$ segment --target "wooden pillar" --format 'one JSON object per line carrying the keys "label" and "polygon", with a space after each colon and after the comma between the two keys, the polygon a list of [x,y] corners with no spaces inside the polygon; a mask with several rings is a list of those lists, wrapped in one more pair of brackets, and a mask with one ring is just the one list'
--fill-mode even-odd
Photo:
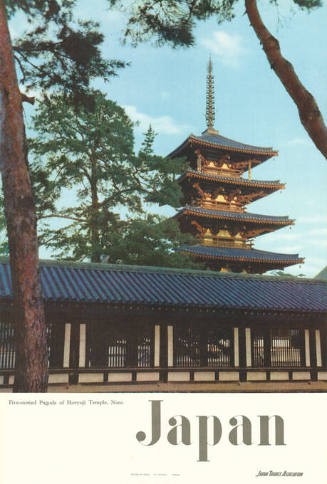
{"label": "wooden pillar", "polygon": [[172,325],[168,325],[167,328],[167,365],[168,367],[172,367],[174,364],[174,357],[173,338],[173,327]]}
{"label": "wooden pillar", "polygon": [[314,368],[316,368],[317,364],[316,355],[316,345],[315,330],[311,328],[310,330],[309,328],[309,338],[310,358],[310,366]]}
{"label": "wooden pillar", "polygon": [[325,367],[327,366],[327,329],[325,325],[320,327],[320,334],[321,350],[322,366]]}
{"label": "wooden pillar", "polygon": [[266,328],[264,331],[264,366],[267,367],[271,367],[271,333],[270,329]]}
{"label": "wooden pillar", "polygon": [[165,369],[168,365],[168,355],[167,334],[167,327],[165,324],[161,324],[160,327],[160,367]]}
{"label": "wooden pillar", "polygon": [[49,368],[62,368],[63,366],[64,343],[65,333],[65,324],[56,321],[52,323],[51,337],[49,342],[50,346],[49,364]]}
{"label": "wooden pillar", "polygon": [[246,354],[245,335],[245,328],[239,328],[239,362],[240,366],[244,368],[246,365]]}
{"label": "wooden pillar", "polygon": [[305,349],[304,347],[305,353],[305,365],[306,367],[310,367],[310,338],[309,329],[305,329],[304,331],[305,345]]}
{"label": "wooden pillar", "polygon": [[70,355],[71,335],[71,323],[67,323],[65,324],[64,337],[64,342],[63,361],[63,368],[69,368],[70,364]]}
{"label": "wooden pillar", "polygon": [[252,355],[251,336],[251,329],[249,328],[245,328],[245,339],[246,357],[246,365],[247,367],[251,367],[252,365]]}
{"label": "wooden pillar", "polygon": [[200,367],[207,367],[208,365],[208,326],[204,325],[201,327],[200,338]]}
{"label": "wooden pillar", "polygon": [[70,356],[69,360],[70,362],[69,364],[70,368],[78,368],[79,358],[79,343],[80,325],[76,323],[72,324],[71,328],[70,341]]}
{"label": "wooden pillar", "polygon": [[129,324],[127,327],[127,335],[128,333],[127,342],[127,366],[129,367],[136,368],[138,365],[138,340],[139,342],[138,333],[138,326],[134,324]]}
{"label": "wooden pillar", "polygon": [[84,323],[80,324],[79,345],[79,367],[81,368],[86,366],[86,325],[87,324]]}
{"label": "wooden pillar", "polygon": [[321,330],[317,329],[315,331],[315,335],[316,353],[316,361],[317,367],[321,367],[322,365],[322,355],[321,342],[321,338],[320,331]]}
{"label": "wooden pillar", "polygon": [[239,328],[233,328],[233,332],[234,336],[233,338],[234,346],[234,365],[235,367],[239,367],[240,363],[239,343]]}
{"label": "wooden pillar", "polygon": [[154,367],[159,367],[160,365],[160,326],[159,324],[155,324],[154,329]]}

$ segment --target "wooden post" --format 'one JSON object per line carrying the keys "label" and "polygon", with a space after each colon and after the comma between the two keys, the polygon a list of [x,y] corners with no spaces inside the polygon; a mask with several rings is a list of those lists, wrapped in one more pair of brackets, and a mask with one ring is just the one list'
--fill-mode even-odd
{"label": "wooden post", "polygon": [[85,367],[86,363],[86,325],[87,324],[84,323],[80,324],[79,346],[79,367]]}
{"label": "wooden post", "polygon": [[271,365],[271,334],[270,329],[266,328],[264,331],[264,363],[265,367],[270,367]]}
{"label": "wooden post", "polygon": [[316,352],[316,359],[317,367],[321,367],[322,365],[322,358],[321,341],[320,330],[316,328],[315,333]]}
{"label": "wooden post", "polygon": [[167,328],[167,365],[168,367],[172,367],[174,364],[174,358],[173,339],[173,327],[172,325],[168,325]]}
{"label": "wooden post", "polygon": [[309,329],[305,329],[305,335],[304,333],[305,339],[305,366],[310,367],[310,340]]}
{"label": "wooden post", "polygon": [[65,326],[64,339],[64,343],[63,362],[63,368],[69,368],[70,364],[70,355],[71,335],[71,323],[66,323]]}
{"label": "wooden post", "polygon": [[208,327],[203,325],[201,329],[200,336],[200,367],[207,367],[208,365]]}
{"label": "wooden post", "polygon": [[155,324],[154,329],[154,365],[155,367],[159,367],[160,365],[160,326],[159,324]]}
{"label": "wooden post", "polygon": [[246,365],[247,367],[251,367],[252,365],[252,356],[251,337],[251,329],[249,328],[245,328],[245,338],[246,356]]}
{"label": "wooden post", "polygon": [[239,328],[235,328],[233,329],[234,333],[234,366],[237,367],[238,367],[240,363],[239,346]]}

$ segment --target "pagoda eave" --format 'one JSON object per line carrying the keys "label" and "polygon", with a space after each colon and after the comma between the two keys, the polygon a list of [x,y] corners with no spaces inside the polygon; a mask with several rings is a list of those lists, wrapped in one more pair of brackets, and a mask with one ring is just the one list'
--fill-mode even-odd
{"label": "pagoda eave", "polygon": [[206,146],[212,148],[217,148],[225,150],[232,151],[239,153],[244,153],[254,155],[269,156],[267,157],[277,156],[279,152],[274,151],[270,148],[265,149],[265,148],[260,149],[256,150],[244,148],[239,147],[235,146],[221,144],[204,140],[199,140],[198,138],[190,137],[190,142],[191,146],[198,145]]}
{"label": "pagoda eave", "polygon": [[193,151],[196,146],[212,149],[215,151],[220,150],[227,152],[243,153],[247,155],[258,156],[262,158],[258,163],[265,161],[270,158],[278,155],[278,151],[275,151],[270,148],[256,147],[239,143],[224,137],[218,135],[216,136],[217,140],[213,141],[206,140],[191,134],[181,145],[168,155],[168,158],[172,158],[184,156],[190,148]]}
{"label": "pagoda eave", "polygon": [[217,247],[189,246],[182,246],[179,251],[184,254],[189,255],[199,260],[204,259],[209,260],[213,263],[230,263],[235,264],[239,263],[252,264],[263,266],[270,267],[270,270],[304,263],[304,258],[300,258],[297,254],[282,254],[257,250],[255,249],[241,249]]}
{"label": "pagoda eave", "polygon": [[198,209],[200,208],[193,209],[190,207],[186,207],[188,208],[184,208],[177,213],[175,217],[180,218],[188,215],[210,219],[216,219],[232,221],[243,223],[244,222],[267,225],[285,226],[294,225],[295,221],[286,217],[282,218],[275,217],[275,219],[271,216],[260,216],[255,214],[234,212],[221,212],[212,210],[204,209]]}
{"label": "pagoda eave", "polygon": [[279,180],[273,181],[266,181],[254,180],[224,176],[215,175],[206,173],[188,170],[181,175],[177,180],[178,183],[182,183],[185,179],[201,179],[205,181],[211,181],[215,183],[219,182],[225,184],[230,184],[240,186],[244,186],[256,189],[256,188],[261,189],[274,190],[285,189],[285,184],[280,183]]}

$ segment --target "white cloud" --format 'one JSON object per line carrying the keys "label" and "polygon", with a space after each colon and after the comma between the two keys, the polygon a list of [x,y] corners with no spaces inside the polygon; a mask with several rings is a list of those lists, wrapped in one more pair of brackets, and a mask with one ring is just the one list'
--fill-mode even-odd
{"label": "white cloud", "polygon": [[314,229],[308,232],[307,233],[307,234],[317,236],[327,236],[327,228],[320,228],[318,229]]}
{"label": "white cloud", "polygon": [[312,142],[309,140],[305,138],[301,138],[297,137],[288,141],[285,145],[286,146],[312,146]]}
{"label": "white cloud", "polygon": [[316,214],[318,215],[311,216],[307,216],[299,217],[297,220],[298,223],[311,223],[309,224],[318,223],[327,223],[327,216]]}
{"label": "white cloud", "polygon": [[299,245],[295,245],[291,246],[284,246],[279,248],[281,249],[277,249],[275,246],[273,250],[279,253],[283,253],[288,254],[286,253],[292,254],[299,253],[302,249],[303,248]]}
{"label": "white cloud", "polygon": [[310,240],[310,245],[322,248],[326,248],[327,246],[327,239],[324,240],[314,239],[312,240]]}
{"label": "white cloud", "polygon": [[232,35],[220,30],[214,32],[210,38],[201,39],[200,43],[218,57],[221,62],[232,67],[237,67],[239,64],[240,58],[245,52],[243,45],[243,40],[240,36],[236,34]]}
{"label": "white cloud", "polygon": [[[302,236],[300,234],[294,233],[284,233],[278,234],[280,233],[275,233],[273,234],[267,234],[267,239],[265,240],[274,241],[272,240],[283,241],[289,241],[289,240],[293,241],[298,239],[299,240],[300,240]],[[269,236],[269,240],[268,238]]]}
{"label": "white cloud", "polygon": [[135,122],[139,122],[138,129],[142,131],[147,130],[150,124],[155,131],[160,133],[169,134],[179,134],[187,130],[190,130],[190,127],[186,125],[179,125],[174,121],[172,117],[168,116],[160,116],[156,117],[150,116],[144,113],[138,112],[135,106],[128,105],[123,107],[124,108],[129,117]]}

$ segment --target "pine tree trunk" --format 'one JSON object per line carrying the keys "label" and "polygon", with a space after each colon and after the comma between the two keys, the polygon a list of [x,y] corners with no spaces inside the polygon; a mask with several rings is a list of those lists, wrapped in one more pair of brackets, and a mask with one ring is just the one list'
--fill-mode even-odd
{"label": "pine tree trunk", "polygon": [[21,95],[18,86],[11,44],[4,5],[4,1],[0,0],[0,155],[2,180],[5,202],[5,212],[7,222],[15,315],[16,356],[15,392],[45,392],[47,388],[47,359],[46,330],[43,305],[38,270],[38,254],[35,211],[31,185],[27,164],[27,159],[25,147],[25,133],[23,120]]}
{"label": "pine tree trunk", "polygon": [[91,228],[91,242],[92,246],[91,257],[91,262],[97,263],[101,262],[100,245],[99,222],[99,210],[98,189],[97,184],[98,182],[97,177],[96,162],[94,158],[95,157],[91,157],[91,197],[92,201],[91,210],[91,218],[90,222]]}
{"label": "pine tree trunk", "polygon": [[295,72],[292,64],[284,58],[281,52],[278,40],[271,34],[264,24],[258,11],[256,0],[245,0],[246,13],[255,32],[263,48],[271,67],[279,78],[287,91],[297,106],[301,122],[316,146],[326,159],[327,157],[327,129],[318,106],[313,96],[302,84]]}

